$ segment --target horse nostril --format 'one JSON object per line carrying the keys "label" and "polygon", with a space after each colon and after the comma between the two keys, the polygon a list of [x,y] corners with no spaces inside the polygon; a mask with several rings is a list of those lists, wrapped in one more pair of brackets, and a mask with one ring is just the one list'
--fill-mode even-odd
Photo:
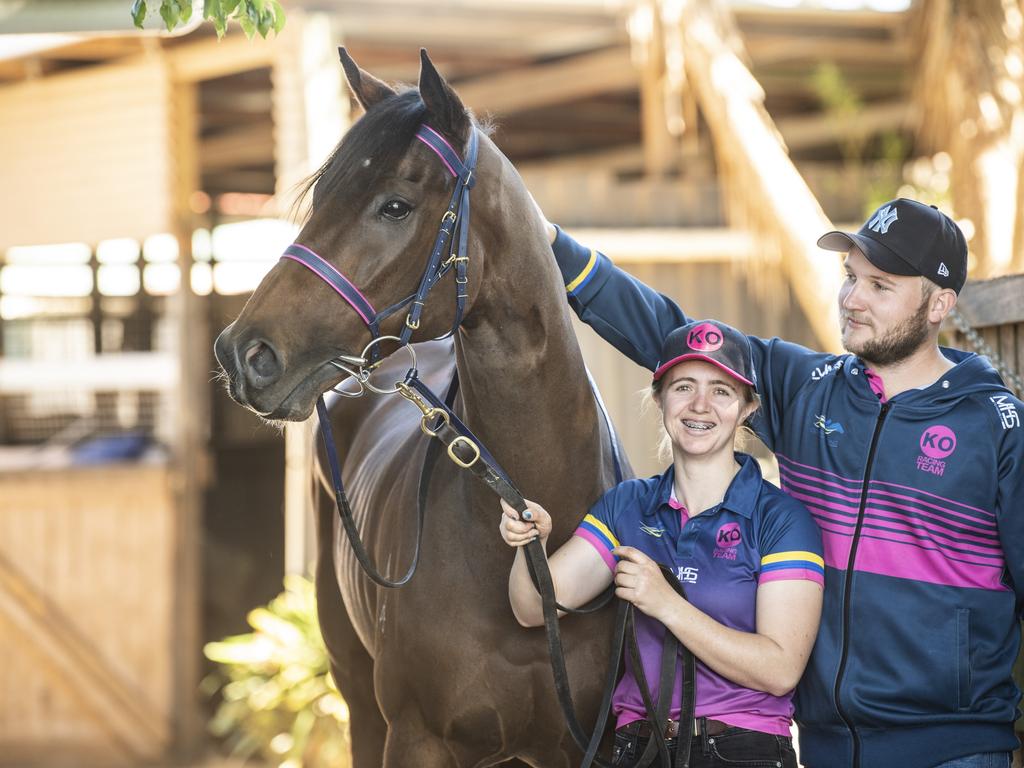
{"label": "horse nostril", "polygon": [[266,343],[259,341],[254,341],[246,351],[244,356],[245,362],[246,376],[254,385],[265,386],[276,380],[280,376],[281,368],[274,350]]}

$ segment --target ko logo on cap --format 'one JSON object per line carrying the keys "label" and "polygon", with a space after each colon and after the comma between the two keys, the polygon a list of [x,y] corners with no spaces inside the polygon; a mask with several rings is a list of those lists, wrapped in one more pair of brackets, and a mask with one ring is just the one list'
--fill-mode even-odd
{"label": "ko logo on cap", "polygon": [[722,346],[724,339],[721,330],[711,323],[702,323],[691,330],[687,335],[687,344],[689,348],[702,352],[712,352],[718,350]]}
{"label": "ko logo on cap", "polygon": [[934,459],[944,459],[953,453],[957,444],[956,435],[951,429],[943,425],[934,425],[925,429],[920,440],[920,448],[925,455]]}

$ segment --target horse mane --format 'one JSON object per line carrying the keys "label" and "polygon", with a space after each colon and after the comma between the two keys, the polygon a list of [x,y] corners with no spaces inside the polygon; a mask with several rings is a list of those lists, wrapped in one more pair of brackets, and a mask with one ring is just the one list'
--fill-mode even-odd
{"label": "horse mane", "polygon": [[[416,87],[406,86],[397,93],[372,106],[363,116],[352,124],[321,166],[309,176],[297,183],[298,193],[292,208],[292,219],[312,192],[312,205],[308,207],[302,224],[306,223],[324,200],[349,184],[358,184],[358,188],[370,190],[383,175],[396,166],[424,120],[426,108]],[[484,135],[490,135],[495,127],[492,121],[478,122],[468,113],[474,124]],[[372,157],[372,162],[364,162]]]}

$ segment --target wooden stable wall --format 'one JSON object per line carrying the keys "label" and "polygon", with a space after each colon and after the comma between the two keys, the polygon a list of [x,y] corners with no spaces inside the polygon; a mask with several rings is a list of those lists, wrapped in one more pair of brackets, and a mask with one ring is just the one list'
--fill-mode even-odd
{"label": "wooden stable wall", "polygon": [[[966,321],[978,332],[994,354],[1019,377],[1024,378],[1024,274],[1017,274],[981,281],[969,281],[963,290],[958,302],[958,308]],[[976,351],[968,339],[958,332],[953,337],[955,346],[970,351]],[[1024,391],[1017,390],[1017,396],[1024,398]],[[1007,381],[1008,385],[1014,389],[1013,382]]]}
{"label": "wooden stable wall", "polygon": [[85,468],[0,473],[0,671],[0,766],[47,764],[120,766],[152,761],[163,756],[172,738],[173,667],[179,628],[176,618],[178,596],[174,572],[177,543],[170,471],[163,464],[135,464]]}
{"label": "wooden stable wall", "polygon": [[0,216],[0,250],[10,246],[71,242],[95,243],[110,237],[133,237],[140,240],[153,233],[173,230],[170,80],[162,56],[139,57],[130,64],[110,64],[0,87],[0,143],[4,157],[2,174],[5,188],[18,191],[7,195]]}

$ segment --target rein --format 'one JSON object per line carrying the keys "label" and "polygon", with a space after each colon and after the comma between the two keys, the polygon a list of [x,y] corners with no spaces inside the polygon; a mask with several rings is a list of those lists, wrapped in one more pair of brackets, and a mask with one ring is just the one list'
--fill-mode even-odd
{"label": "rein", "polygon": [[[358,397],[367,389],[384,394],[400,394],[421,410],[421,430],[432,439],[420,476],[414,552],[408,571],[395,581],[377,571],[360,536],[344,487],[327,407],[321,395],[316,404],[322,438],[329,461],[338,514],[360,566],[374,583],[386,588],[398,588],[409,582],[418,566],[430,479],[442,445],[455,465],[472,472],[526,520],[531,519],[524,497],[486,448],[452,410],[458,386],[457,372],[443,401],[419,379],[411,337],[418,328],[427,295],[443,276],[455,269],[455,318],[451,329],[440,338],[451,337],[460,326],[467,297],[467,249],[470,211],[469,193],[475,182],[474,172],[478,151],[477,131],[472,129],[465,164],[448,142],[435,130],[423,124],[414,136],[434,152],[455,179],[454,188],[416,293],[378,312],[353,282],[325,259],[306,246],[293,242],[280,258],[296,262],[320,277],[357,313],[372,335],[361,356],[342,355],[329,362],[355,379],[359,391],[333,390],[343,396]],[[558,698],[573,739],[585,755],[582,767],[612,768],[596,755],[604,732],[627,636],[634,670],[652,725],[652,738],[638,766],[649,766],[657,754],[665,768],[669,768],[669,754],[662,731],[671,701],[677,655],[682,651],[684,674],[680,737],[674,765],[681,768],[688,764],[695,709],[694,689],[695,663],[693,655],[668,631],[663,648],[658,703],[654,703],[641,665],[632,604],[619,600],[613,644],[598,721],[589,738],[576,717],[560,632],[558,611],[583,615],[604,608],[614,595],[614,586],[588,605],[574,610],[558,604],[547,558],[540,541],[534,538],[525,548],[529,573],[541,597],[551,663]],[[390,339],[409,351],[413,362],[404,382],[397,383],[393,389],[379,389],[369,382],[371,373],[382,361],[379,344]],[[380,334],[381,321],[409,307],[399,337]],[[617,481],[622,479],[618,448],[608,415],[595,390],[595,395],[612,439]],[[661,568],[671,586],[685,598],[682,586],[669,570]]]}

